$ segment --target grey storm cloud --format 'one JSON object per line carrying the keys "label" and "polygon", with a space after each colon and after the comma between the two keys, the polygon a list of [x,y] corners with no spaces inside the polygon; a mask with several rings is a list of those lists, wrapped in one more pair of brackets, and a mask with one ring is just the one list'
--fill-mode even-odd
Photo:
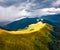
{"label": "grey storm cloud", "polygon": [[51,3],[52,5],[52,3],[58,1],[56,0],[0,0],[0,6],[2,6],[6,7],[14,5],[15,6],[19,6],[21,3],[26,2],[32,2],[36,4],[35,6],[30,6],[33,8],[31,9],[42,8],[52,7]]}
{"label": "grey storm cloud", "polygon": [[60,4],[60,0],[0,0],[0,22],[10,21],[10,22],[15,20],[20,19],[27,17],[33,17],[37,16],[50,15],[56,14],[60,13],[60,6],[59,8]]}
{"label": "grey storm cloud", "polygon": [[9,6],[21,4],[21,3],[27,1],[25,0],[3,0],[1,1],[0,2],[0,6],[8,7]]}

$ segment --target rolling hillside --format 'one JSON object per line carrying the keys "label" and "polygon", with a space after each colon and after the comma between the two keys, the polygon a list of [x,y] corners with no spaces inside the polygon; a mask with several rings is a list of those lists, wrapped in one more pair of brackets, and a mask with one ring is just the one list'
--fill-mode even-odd
{"label": "rolling hillside", "polygon": [[[55,36],[51,34],[55,32],[54,31],[53,26],[50,25],[46,23],[41,22],[37,22],[39,23],[32,24],[27,27],[26,28],[21,30],[22,29],[20,29],[16,31],[9,31],[1,29],[0,30],[0,50],[60,50],[60,40],[57,40]],[[59,43],[59,44],[58,45],[58,43]]]}

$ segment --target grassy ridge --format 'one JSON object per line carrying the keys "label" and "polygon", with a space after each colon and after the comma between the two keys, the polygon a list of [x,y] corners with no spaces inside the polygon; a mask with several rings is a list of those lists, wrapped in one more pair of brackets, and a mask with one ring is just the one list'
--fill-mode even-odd
{"label": "grassy ridge", "polygon": [[[50,49],[53,49],[49,47],[50,45],[49,45],[50,43],[54,44],[54,43],[50,36],[51,36],[51,32],[53,29],[51,25],[45,23],[42,23],[42,22],[36,23],[36,25],[34,24],[32,26],[30,25],[26,30],[24,30],[25,31],[25,33],[23,32],[23,30],[18,30],[18,31],[11,31],[10,32],[6,30],[2,30],[2,29],[0,29],[0,50],[50,50]],[[26,30],[28,30],[28,32],[26,33]],[[34,28],[32,30],[29,29]],[[22,34],[22,31],[24,34]],[[38,30],[36,31],[36,30]],[[14,34],[14,33],[16,33]],[[43,25],[43,26],[42,25]],[[33,27],[32,27],[33,26]],[[41,26],[42,26],[42,27]],[[39,29],[40,28],[40,29]],[[30,30],[30,31],[29,30]],[[28,33],[28,34],[27,34]]]}

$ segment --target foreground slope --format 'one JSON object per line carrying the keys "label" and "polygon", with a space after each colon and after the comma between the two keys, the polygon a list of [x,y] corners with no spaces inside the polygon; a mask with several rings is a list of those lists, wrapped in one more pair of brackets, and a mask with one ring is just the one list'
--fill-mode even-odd
{"label": "foreground slope", "polygon": [[[17,31],[7,31],[7,30],[0,29],[0,50],[60,50],[60,45],[59,46],[57,45],[58,40],[56,40],[56,38],[51,34],[53,32],[53,27],[51,25],[47,24],[47,23],[39,22],[35,24],[31,24],[31,25],[29,25],[28,27],[25,28],[25,29],[22,29],[22,30],[17,30]],[[58,46],[58,47],[57,47]]]}

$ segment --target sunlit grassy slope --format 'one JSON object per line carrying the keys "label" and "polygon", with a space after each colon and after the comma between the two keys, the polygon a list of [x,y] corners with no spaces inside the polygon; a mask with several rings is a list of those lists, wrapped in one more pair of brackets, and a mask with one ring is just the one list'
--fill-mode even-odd
{"label": "sunlit grassy slope", "polygon": [[[39,22],[35,24],[31,24],[31,25],[29,25],[28,27],[25,28],[25,29],[22,29],[22,30],[17,30],[17,31],[7,31],[7,30],[0,29],[0,50],[59,50],[59,47],[57,49],[54,49],[54,45],[55,47],[57,46],[55,46],[56,43],[56,41],[53,41],[53,39],[52,38],[54,37],[51,35],[51,32],[53,32],[53,27],[50,25],[46,23],[43,23],[43,22]],[[55,43],[54,43],[55,42]]]}

